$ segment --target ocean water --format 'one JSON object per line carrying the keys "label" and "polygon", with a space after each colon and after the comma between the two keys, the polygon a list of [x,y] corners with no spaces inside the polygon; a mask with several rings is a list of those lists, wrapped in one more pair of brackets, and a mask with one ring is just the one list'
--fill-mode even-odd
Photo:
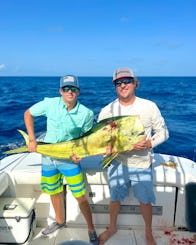
{"label": "ocean water", "polygon": [[[140,84],[135,95],[154,101],[158,106],[165,120],[170,133],[170,139],[154,149],[155,152],[180,156],[196,161],[196,77],[139,77]],[[15,148],[24,144],[23,138],[17,131],[17,129],[25,130],[23,116],[25,110],[35,103],[47,97],[59,96],[59,77],[0,77],[0,158],[4,158],[3,151],[10,149]],[[79,77],[81,90],[79,98],[80,102],[93,110],[97,116],[101,108],[116,98],[116,93],[111,81],[112,77]],[[44,133],[46,122],[44,117],[35,118],[35,127],[36,137]]]}

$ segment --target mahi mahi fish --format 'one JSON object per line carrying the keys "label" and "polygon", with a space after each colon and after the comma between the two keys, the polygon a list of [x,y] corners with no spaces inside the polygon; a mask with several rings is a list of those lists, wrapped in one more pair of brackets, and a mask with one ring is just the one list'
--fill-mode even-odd
{"label": "mahi mahi fish", "polygon": [[[57,143],[38,143],[36,152],[47,156],[59,159],[70,159],[71,155],[75,154],[77,158],[82,158],[90,156],[100,155],[104,155],[108,146],[112,146],[112,153],[108,155],[103,159],[102,163],[104,168],[110,164],[110,163],[119,153],[132,150],[134,145],[145,138],[143,125],[140,120],[139,116],[120,116],[116,117],[112,117],[101,121],[93,126],[92,129],[79,138],[68,141]],[[25,140],[26,144],[25,146],[4,152],[6,154],[19,153],[28,151],[29,138],[27,134],[21,130],[17,130],[21,133]]]}

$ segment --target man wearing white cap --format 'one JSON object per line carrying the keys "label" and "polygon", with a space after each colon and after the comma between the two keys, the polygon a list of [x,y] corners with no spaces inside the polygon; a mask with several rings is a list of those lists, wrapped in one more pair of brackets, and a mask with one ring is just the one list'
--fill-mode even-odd
{"label": "man wearing white cap", "polygon": [[[125,198],[129,196],[129,189],[133,188],[134,197],[139,201],[140,205],[141,213],[143,217],[145,225],[145,229],[146,245],[155,245],[156,243],[152,233],[152,206],[155,202],[155,197],[153,189],[153,183],[151,166],[152,158],[152,148],[167,140],[169,136],[168,131],[163,118],[158,108],[154,102],[136,96],[135,91],[138,86],[139,82],[130,69],[125,67],[126,68],[120,68],[115,71],[113,75],[113,83],[116,89],[118,98],[103,108],[99,114],[98,121],[115,116],[130,115],[138,115],[143,123],[145,129],[146,139],[134,145],[134,149],[120,154],[113,160],[107,171],[111,199],[110,204],[110,222],[109,226],[99,237],[100,241],[100,245],[104,244],[117,230],[117,219],[120,208],[120,204]],[[112,153],[112,147],[108,147],[107,154]]]}

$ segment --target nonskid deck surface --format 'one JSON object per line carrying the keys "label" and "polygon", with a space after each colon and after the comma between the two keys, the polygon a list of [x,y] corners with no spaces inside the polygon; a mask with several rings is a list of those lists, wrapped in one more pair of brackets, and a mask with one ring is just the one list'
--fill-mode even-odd
{"label": "nonskid deck surface", "polygon": [[[40,228],[35,228],[35,235],[33,239],[27,245],[57,245],[60,243],[71,240],[82,240],[88,242],[88,238],[87,229],[83,228],[63,228],[47,237],[42,237]],[[153,232],[157,245],[177,245],[181,244],[188,245],[196,245],[196,233],[189,232],[185,231],[180,231],[158,230],[154,230]],[[114,234],[104,245],[145,245],[145,237],[144,230],[125,230],[119,229],[116,234]],[[96,229],[98,234],[104,231],[104,229]]]}

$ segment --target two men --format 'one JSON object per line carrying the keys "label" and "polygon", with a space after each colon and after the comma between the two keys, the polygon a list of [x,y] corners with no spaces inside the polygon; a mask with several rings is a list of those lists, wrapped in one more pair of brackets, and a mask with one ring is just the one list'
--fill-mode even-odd
{"label": "two men", "polygon": [[[140,83],[129,68],[120,68],[115,71],[113,77],[113,83],[116,89],[118,98],[114,101],[102,109],[98,117],[98,121],[115,116],[132,115],[139,115],[145,129],[146,139],[134,145],[134,150],[119,154],[112,162],[107,171],[111,198],[110,205],[110,226],[99,237],[101,245],[105,243],[117,230],[117,219],[120,207],[120,203],[129,195],[129,188],[132,186],[135,198],[139,200],[142,215],[145,223],[146,245],[156,245],[152,232],[152,204],[155,203],[155,197],[153,189],[153,184],[151,164],[151,149],[168,139],[168,131],[163,118],[156,104],[153,102],[136,96],[135,91]],[[36,151],[36,143],[34,131],[33,117],[43,115],[47,117],[47,131],[44,142],[54,143],[72,139],[77,137],[91,128],[93,123],[93,112],[82,105],[77,100],[79,93],[79,84],[77,78],[73,76],[66,76],[60,79],[60,91],[61,97],[48,99],[37,103],[25,112],[25,122],[30,140],[29,151]],[[76,165],[77,159],[74,154],[71,161],[60,161],[43,156],[42,177],[42,181],[41,186],[43,191],[51,195],[51,199],[53,204],[56,216],[56,222],[44,230],[43,234],[47,235],[64,225],[64,219],[62,209],[62,178],[65,177],[69,186],[79,205],[88,225],[90,242],[94,244],[99,244],[98,238],[94,229],[90,207],[85,195],[85,189],[83,176],[79,164]],[[112,148],[106,151],[108,154],[112,152]]]}

